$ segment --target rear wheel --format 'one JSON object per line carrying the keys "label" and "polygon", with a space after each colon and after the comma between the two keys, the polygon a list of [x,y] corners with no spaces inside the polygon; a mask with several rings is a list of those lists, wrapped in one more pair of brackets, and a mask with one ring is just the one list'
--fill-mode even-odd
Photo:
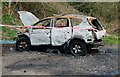
{"label": "rear wheel", "polygon": [[17,39],[16,44],[16,50],[21,51],[29,51],[31,46],[29,39],[24,37],[21,37]]}
{"label": "rear wheel", "polygon": [[83,41],[75,40],[73,41],[71,41],[69,45],[69,50],[72,55],[77,56],[85,56],[87,53],[87,49],[85,43]]}

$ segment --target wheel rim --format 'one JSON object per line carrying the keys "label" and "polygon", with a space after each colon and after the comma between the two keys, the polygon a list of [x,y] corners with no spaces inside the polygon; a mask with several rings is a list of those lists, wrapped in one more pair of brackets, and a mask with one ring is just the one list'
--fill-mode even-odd
{"label": "wheel rim", "polygon": [[79,44],[75,44],[74,46],[73,44],[72,50],[74,54],[78,54],[78,55],[82,53],[82,49],[80,45]]}
{"label": "wheel rim", "polygon": [[21,50],[26,50],[28,47],[28,45],[26,41],[20,41],[19,45],[18,43],[18,48]]}

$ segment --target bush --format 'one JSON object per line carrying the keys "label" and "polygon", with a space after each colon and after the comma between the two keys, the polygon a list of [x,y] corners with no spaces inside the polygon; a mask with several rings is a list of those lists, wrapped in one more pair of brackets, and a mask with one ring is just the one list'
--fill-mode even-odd
{"label": "bush", "polygon": [[79,10],[79,11],[84,13],[85,15],[89,15],[94,16],[98,18],[102,18],[105,19],[106,22],[109,22],[117,19],[118,18],[118,14],[117,16],[118,12],[118,8],[116,7],[118,7],[118,3],[113,3],[115,2],[111,3],[107,2],[108,3],[101,2],[103,3],[99,3],[91,2],[93,3],[89,2],[70,2],[69,4],[73,6],[74,6],[75,9]]}

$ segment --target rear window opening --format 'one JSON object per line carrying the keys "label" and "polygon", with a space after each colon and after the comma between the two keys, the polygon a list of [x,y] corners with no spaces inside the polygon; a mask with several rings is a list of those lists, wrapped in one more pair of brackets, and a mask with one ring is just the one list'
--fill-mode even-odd
{"label": "rear window opening", "polygon": [[57,18],[55,22],[55,27],[68,27],[69,25],[69,20],[66,18]]}
{"label": "rear window opening", "polygon": [[82,19],[78,18],[71,18],[72,26],[78,26],[82,21]]}
{"label": "rear window opening", "polygon": [[93,19],[91,22],[93,26],[93,28],[97,29],[98,30],[103,30],[103,29],[100,24],[98,20],[97,19]]}

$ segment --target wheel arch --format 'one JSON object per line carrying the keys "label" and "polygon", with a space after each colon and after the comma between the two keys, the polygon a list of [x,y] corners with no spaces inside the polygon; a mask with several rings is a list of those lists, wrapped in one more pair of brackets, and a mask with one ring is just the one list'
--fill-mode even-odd
{"label": "wheel arch", "polygon": [[30,42],[30,39],[27,35],[23,34],[20,35],[19,34],[16,40],[18,40],[18,39],[23,37],[28,39]]}
{"label": "wheel arch", "polygon": [[23,34],[22,35],[18,35],[18,38],[22,37],[29,38],[27,35]]}
{"label": "wheel arch", "polygon": [[87,45],[85,41],[84,40],[84,39],[76,37],[72,38],[68,41],[67,46],[68,47],[71,42],[76,40],[81,41],[83,42]]}

